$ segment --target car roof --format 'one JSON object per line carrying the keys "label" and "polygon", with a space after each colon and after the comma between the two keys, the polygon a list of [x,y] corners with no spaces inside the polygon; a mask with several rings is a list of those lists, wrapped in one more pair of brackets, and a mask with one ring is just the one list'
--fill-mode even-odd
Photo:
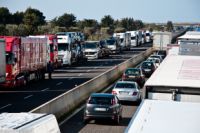
{"label": "car roof", "polygon": [[119,81],[116,83],[120,83],[124,84],[128,83],[135,84],[137,82],[133,81]]}
{"label": "car roof", "polygon": [[115,96],[113,94],[105,93],[93,93],[92,92],[91,97],[104,97],[113,98]]}

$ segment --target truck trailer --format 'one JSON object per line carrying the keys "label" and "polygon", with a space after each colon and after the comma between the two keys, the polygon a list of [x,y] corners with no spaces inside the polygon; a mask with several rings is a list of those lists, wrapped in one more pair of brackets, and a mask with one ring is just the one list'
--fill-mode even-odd
{"label": "truck trailer", "polygon": [[167,44],[171,44],[172,38],[172,33],[170,32],[154,32],[153,35],[153,48],[156,50],[166,50],[167,48]]}
{"label": "truck trailer", "polygon": [[3,36],[5,37],[0,37],[5,39],[6,43],[6,82],[0,85],[11,88],[22,85],[26,85],[29,81],[33,80],[37,80],[44,79],[45,77],[46,68],[47,64],[47,53],[48,55],[47,48],[47,38],[37,38],[23,37]]}
{"label": "truck trailer", "polygon": [[200,102],[200,57],[198,56],[187,56],[179,55],[171,54],[173,55],[168,55],[157,69],[153,74],[147,81],[145,84],[144,89],[144,97],[145,99],[164,100],[168,100],[186,102]]}
{"label": "truck trailer", "polygon": [[132,118],[128,126],[125,131],[125,133],[199,133],[200,129],[199,122],[200,124],[200,112],[199,114],[200,108],[200,103],[180,102],[171,101],[153,100],[143,100],[139,107],[138,107],[136,112]]}
{"label": "truck trailer", "polygon": [[5,46],[5,40],[4,39],[0,39],[0,83],[4,83],[6,79],[6,61]]}
{"label": "truck trailer", "polygon": [[60,130],[56,119],[54,115],[50,114],[45,114],[27,113],[1,113],[0,116],[0,133],[60,133]]}

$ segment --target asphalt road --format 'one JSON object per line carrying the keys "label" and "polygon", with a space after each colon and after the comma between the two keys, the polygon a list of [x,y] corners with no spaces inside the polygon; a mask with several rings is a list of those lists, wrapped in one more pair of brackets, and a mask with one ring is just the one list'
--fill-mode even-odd
{"label": "asphalt road", "polygon": [[[55,70],[55,71],[52,75],[52,80],[46,79],[42,81],[33,82],[28,85],[27,86],[13,89],[4,89],[0,88],[0,113],[5,112],[27,112],[31,110],[65,92],[71,89],[76,86],[81,84],[102,73],[116,65],[120,63],[145,50],[150,46],[150,44],[146,44],[140,47],[134,48],[130,51],[124,51],[122,54],[118,55],[111,55],[111,56],[107,58],[92,60],[87,61],[89,62],[79,64],[75,66],[69,67],[65,67]],[[47,79],[47,74],[46,77]]]}

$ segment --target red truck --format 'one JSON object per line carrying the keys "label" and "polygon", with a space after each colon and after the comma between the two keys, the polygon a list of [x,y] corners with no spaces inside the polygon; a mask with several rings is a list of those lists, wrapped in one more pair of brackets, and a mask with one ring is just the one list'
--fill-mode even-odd
{"label": "red truck", "polygon": [[8,87],[10,88],[23,85],[26,85],[29,81],[33,80],[37,80],[44,79],[45,77],[46,68],[47,64],[47,38],[39,38],[21,37],[5,36],[1,36],[0,38],[1,38],[5,39],[6,47],[6,82],[2,84],[4,87]]}

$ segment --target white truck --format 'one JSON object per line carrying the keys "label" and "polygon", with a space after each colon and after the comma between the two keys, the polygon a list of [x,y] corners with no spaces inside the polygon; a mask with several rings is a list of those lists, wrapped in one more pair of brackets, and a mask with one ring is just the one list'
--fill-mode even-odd
{"label": "white truck", "polygon": [[200,112],[199,114],[200,108],[200,103],[179,102],[166,101],[158,100],[143,100],[136,112],[132,118],[128,126],[125,131],[125,133],[199,133],[200,129],[199,122],[200,124]]}
{"label": "white truck", "polygon": [[118,37],[120,39],[120,43],[122,50],[130,50],[131,46],[131,34],[129,33],[115,33],[114,32],[113,37]]}
{"label": "white truck", "polygon": [[0,133],[60,133],[60,130],[56,119],[54,115],[50,114],[44,114],[26,113],[1,113],[0,116]]}
{"label": "white truck", "polygon": [[144,99],[162,100],[186,102],[200,102],[200,56],[193,56],[173,55],[168,55],[157,69],[147,81],[144,86]]}
{"label": "white truck", "polygon": [[70,65],[68,66],[72,65],[72,63],[76,62],[76,58],[75,57],[76,53],[76,49],[74,48],[75,46],[74,47],[75,43],[74,45],[74,39],[72,35],[73,34],[71,34],[67,32],[63,32],[55,34],[57,35],[58,47],[58,61],[62,62],[63,65]]}
{"label": "white truck", "polygon": [[172,38],[172,33],[170,32],[153,32],[153,48],[156,50],[166,50],[167,48],[167,44],[171,44]]}
{"label": "white truck", "polygon": [[131,46],[134,47],[134,46],[138,46],[138,39],[137,32],[135,31],[128,31],[126,32],[131,34]]}
{"label": "white truck", "polygon": [[6,78],[6,56],[5,51],[6,53],[5,46],[5,41],[6,40],[0,39],[0,83],[1,83],[5,82]]}
{"label": "white truck", "polygon": [[191,55],[200,56],[200,32],[193,31],[187,32],[185,32],[187,33],[182,36],[178,37],[178,44],[180,45],[179,52],[180,55]]}

